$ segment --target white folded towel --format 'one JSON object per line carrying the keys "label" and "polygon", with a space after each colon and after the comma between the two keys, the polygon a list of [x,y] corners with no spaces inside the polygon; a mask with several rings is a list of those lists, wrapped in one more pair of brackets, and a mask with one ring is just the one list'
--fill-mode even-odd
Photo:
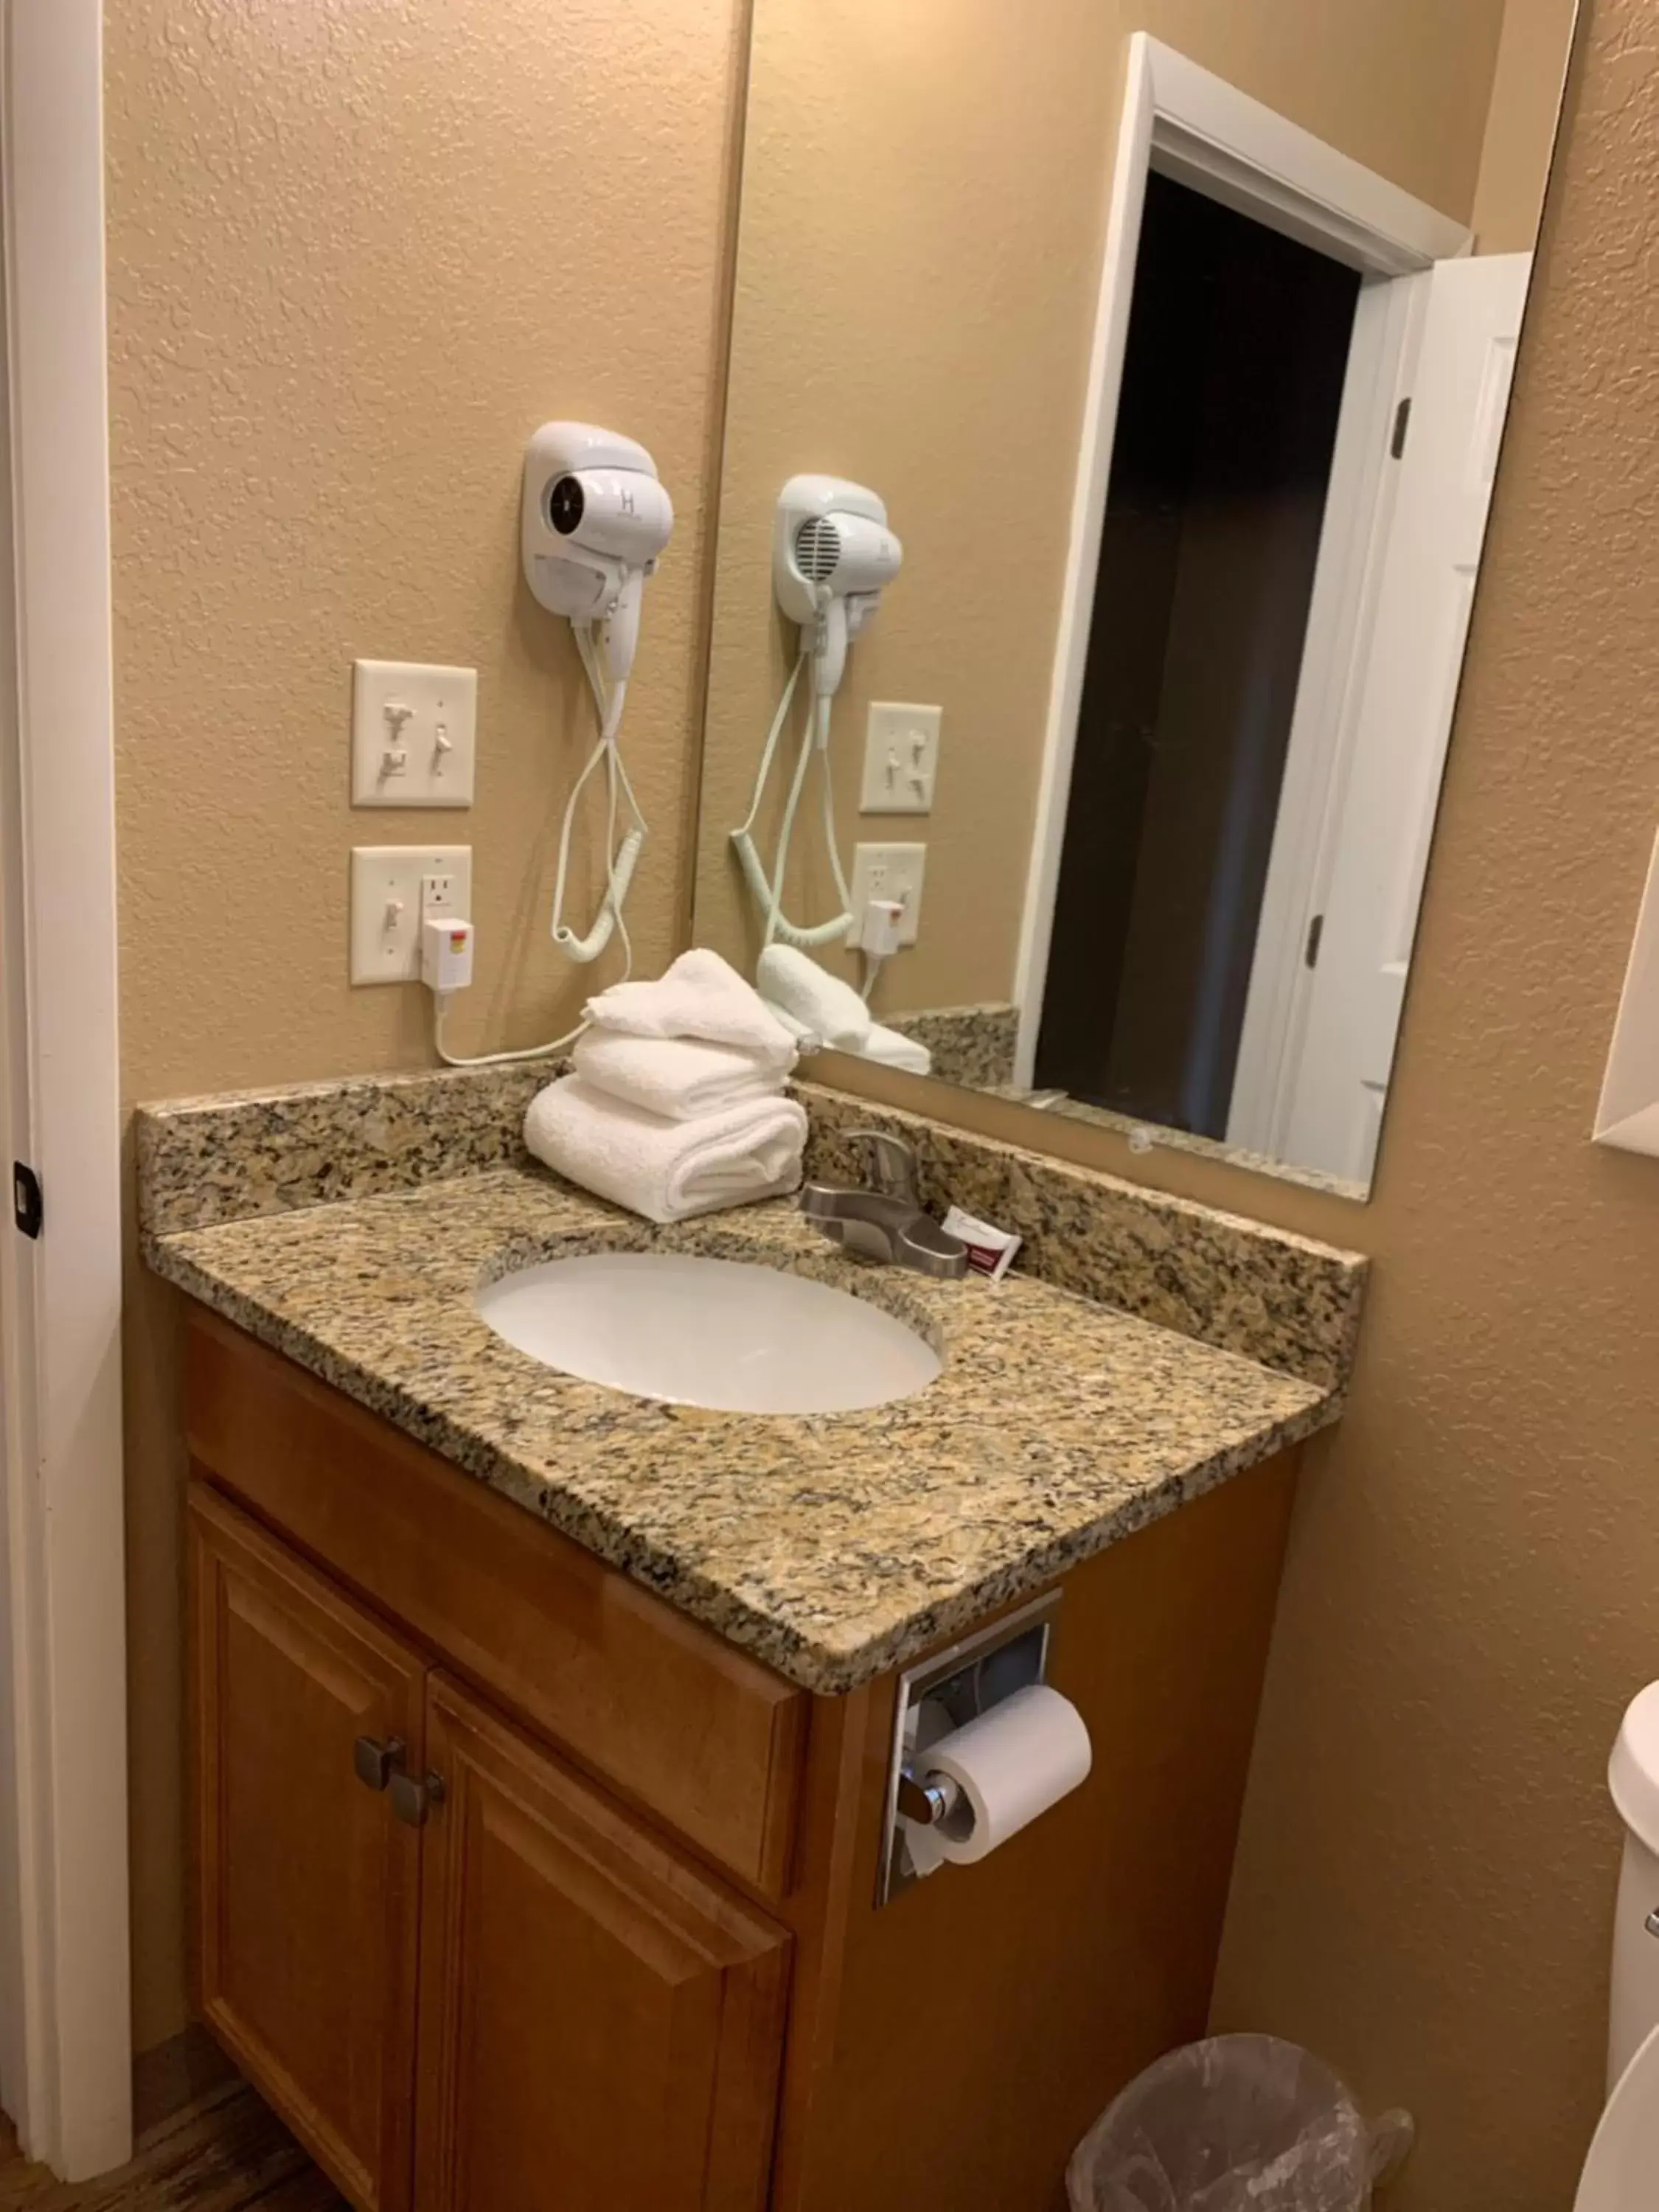
{"label": "white folded towel", "polygon": [[760,954],[756,979],[762,998],[781,1017],[787,1017],[828,1048],[858,1053],[872,1024],[869,1009],[856,991],[794,947],[774,944]]}
{"label": "white folded towel", "polygon": [[795,1042],[769,1012],[757,994],[720,956],[706,948],[695,948],[679,956],[659,980],[617,983],[586,1002],[586,1019],[596,1026],[636,1036],[691,1038],[738,1047],[750,1052],[765,1072],[787,1074],[795,1058]]}
{"label": "white folded towel", "polygon": [[931,1050],[917,1040],[879,1024],[872,1023],[861,1043],[856,1048],[860,1056],[911,1073],[925,1076],[932,1073]]}
{"label": "white folded towel", "polygon": [[531,1153],[569,1180],[659,1224],[791,1192],[799,1186],[808,1122],[799,1104],[781,1097],[757,1098],[693,1121],[672,1121],[594,1091],[578,1075],[559,1079],[536,1096],[526,1112],[523,1138]]}
{"label": "white folded towel", "polygon": [[581,1036],[572,1054],[574,1071],[590,1088],[672,1121],[688,1121],[757,1098],[779,1095],[784,1077],[761,1066],[752,1052],[731,1045],[687,1038],[650,1038],[594,1026]]}

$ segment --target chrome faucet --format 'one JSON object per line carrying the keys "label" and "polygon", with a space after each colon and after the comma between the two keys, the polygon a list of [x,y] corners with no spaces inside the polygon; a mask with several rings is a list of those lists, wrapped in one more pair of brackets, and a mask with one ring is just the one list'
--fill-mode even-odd
{"label": "chrome faucet", "polygon": [[872,1187],[846,1187],[810,1182],[799,1192],[799,1208],[826,1237],[848,1249],[939,1278],[958,1279],[967,1272],[967,1247],[924,1211],[917,1191],[917,1154],[908,1142],[881,1131],[863,1129],[851,1132],[853,1140],[868,1146]]}

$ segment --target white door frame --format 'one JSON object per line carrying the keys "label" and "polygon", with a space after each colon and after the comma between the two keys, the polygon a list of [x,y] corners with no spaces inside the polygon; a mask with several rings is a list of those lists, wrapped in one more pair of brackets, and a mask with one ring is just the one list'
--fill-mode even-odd
{"label": "white door frame", "polygon": [[121,1243],[105,284],[100,0],[0,0],[0,199],[3,200],[9,500],[0,714],[0,830],[7,1157],[30,1162],[44,1190],[45,1226],[38,1243],[0,1224],[0,1311],[3,1312],[4,1632],[0,1637],[0,1880],[9,1875],[9,1940],[0,1940],[5,2094],[26,2149],[70,2180],[106,2171],[131,2154],[131,2112],[123,1485],[121,1444]]}
{"label": "white door frame", "polygon": [[[1030,1085],[1040,1025],[1147,177],[1154,169],[1376,278],[1402,276],[1468,250],[1469,231],[1143,32],[1129,39],[1126,90],[1113,173],[1036,819],[1015,981],[1018,1021],[1015,1082]],[[1357,319],[1349,386],[1393,391],[1396,364],[1384,355],[1407,339],[1397,315]]]}

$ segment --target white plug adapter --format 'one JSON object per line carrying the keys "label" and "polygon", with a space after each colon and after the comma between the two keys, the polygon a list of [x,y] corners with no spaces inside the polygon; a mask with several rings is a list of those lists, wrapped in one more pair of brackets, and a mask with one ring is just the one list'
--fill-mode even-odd
{"label": "white plug adapter", "polygon": [[471,921],[454,915],[428,916],[422,921],[421,941],[422,981],[436,994],[444,994],[469,987],[473,981],[474,928]]}
{"label": "white plug adapter", "polygon": [[857,927],[855,948],[875,958],[886,958],[898,950],[905,908],[902,901],[872,898],[866,901]]}

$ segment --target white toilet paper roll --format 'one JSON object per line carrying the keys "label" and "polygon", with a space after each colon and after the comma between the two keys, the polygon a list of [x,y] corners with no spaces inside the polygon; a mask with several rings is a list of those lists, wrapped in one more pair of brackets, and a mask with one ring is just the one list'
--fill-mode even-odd
{"label": "white toilet paper roll", "polygon": [[1045,1684],[1020,1690],[964,1726],[927,1748],[918,1762],[927,1771],[947,1777],[961,1792],[957,1806],[932,1832],[945,1858],[962,1864],[979,1861],[1085,1781],[1091,1767],[1091,1748],[1086,1725],[1069,1700]]}

